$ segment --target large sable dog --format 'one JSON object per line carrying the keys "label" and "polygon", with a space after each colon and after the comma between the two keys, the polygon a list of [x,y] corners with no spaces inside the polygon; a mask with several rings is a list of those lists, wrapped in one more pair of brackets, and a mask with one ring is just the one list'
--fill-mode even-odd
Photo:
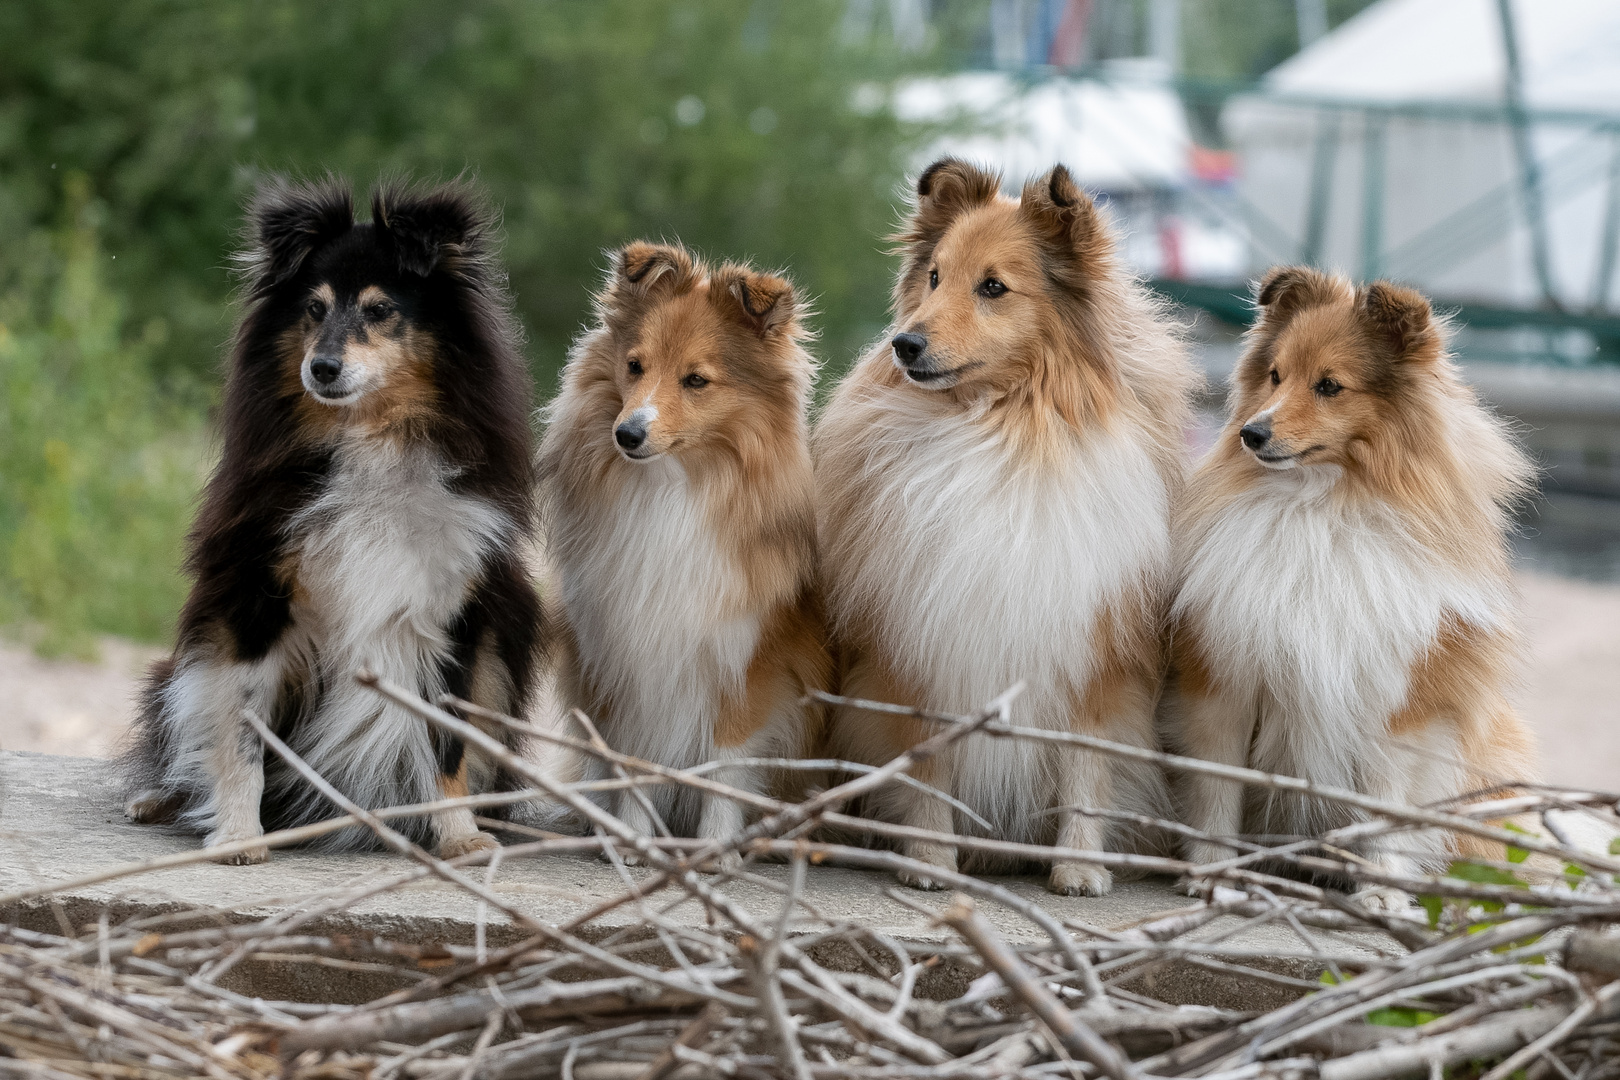
{"label": "large sable dog", "polygon": [[[1401,803],[1429,804],[1534,772],[1531,739],[1505,699],[1518,645],[1506,531],[1510,506],[1527,491],[1531,470],[1500,421],[1482,408],[1446,356],[1443,335],[1423,295],[1382,281],[1359,288],[1305,267],[1272,270],[1257,292],[1261,314],[1235,375],[1229,422],[1198,472],[1177,532],[1180,590],[1174,606],[1173,679],[1164,709],[1171,741],[1187,755],[1292,775]],[[1353,820],[1345,807],[1283,793],[1254,791],[1214,778],[1194,776],[1181,787],[1187,822],[1211,834],[1315,835]],[[1398,873],[1443,866],[1451,844],[1441,832],[1402,833],[1373,854]],[[1374,887],[1361,895],[1378,906],[1405,907],[1404,892]],[[1204,864],[1233,854],[1218,843],[1196,842],[1189,858]]]}
{"label": "large sable dog", "polygon": [[[616,253],[607,284],[596,298],[598,321],[576,344],[549,415],[541,455],[549,549],[558,573],[565,625],[560,631],[562,695],[596,722],[609,745],[622,752],[675,768],[750,757],[801,757],[818,739],[820,710],[801,703],[806,690],[827,688],[831,673],[814,586],[814,500],[805,421],[814,366],[805,349],[801,306],[789,281],[730,262],[712,269],[680,247],[635,243]],[[613,809],[623,820],[651,834],[654,813],[677,835],[720,838],[743,826],[743,812],[735,801],[676,788],[656,788],[642,796],[621,792]],[[738,765],[713,777],[746,790],[763,791],[772,779],[763,768]]]}
{"label": "large sable dog", "polygon": [[[194,586],[182,613],[175,655],[154,665],[127,759],[137,789],[127,809],[135,821],[181,820],[218,845],[332,815],[335,809],[264,748],[242,716],[251,709],[335,786],[367,808],[511,787],[501,769],[354,683],[360,666],[430,697],[447,690],[499,711],[518,712],[530,690],[539,634],[539,603],[517,552],[532,530],[532,467],[526,374],[489,236],[491,220],[465,188],[449,186],[427,191],[385,187],[373,193],[370,223],[356,223],[347,185],[330,181],[313,185],[271,184],[251,207],[245,313],[236,335],[224,405],[224,448],[189,543]],[[449,856],[494,844],[464,808],[401,826]],[[367,845],[370,834],[354,829],[324,838],[328,845]],[[228,860],[257,863],[268,856],[260,847]]]}
{"label": "large sable dog", "polygon": [[[929,167],[918,180],[916,208],[901,239],[904,262],[895,292],[896,334],[862,359],[837,392],[814,436],[825,585],[846,694],[960,714],[974,712],[1021,679],[1029,687],[1012,706],[1015,723],[1086,733],[1150,748],[1161,673],[1161,622],[1170,583],[1169,507],[1183,474],[1183,434],[1192,370],[1154,305],[1115,262],[1113,241],[1093,205],[1062,166],[1026,185],[1018,202],[998,195],[999,177],[948,158]],[[958,797],[991,822],[998,838],[1096,850],[1122,839],[1106,819],[1061,811],[1074,806],[1164,814],[1169,799],[1159,772],[1048,744],[975,737],[927,763],[918,778]],[[832,721],[832,751],[868,763],[884,762],[936,730],[919,720],[840,709]],[[903,823],[942,832],[979,830],[942,800],[898,787],[868,809]],[[1109,871],[1095,864],[1058,863],[1049,881],[1057,892],[1100,895],[1112,885]],[[913,841],[908,855],[954,870],[957,852],[949,843]],[[901,875],[911,885],[935,887],[927,875]]]}

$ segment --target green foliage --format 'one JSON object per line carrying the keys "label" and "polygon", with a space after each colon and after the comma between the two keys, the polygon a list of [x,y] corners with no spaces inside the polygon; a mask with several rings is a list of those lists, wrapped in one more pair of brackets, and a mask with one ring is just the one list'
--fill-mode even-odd
{"label": "green foliage", "polygon": [[19,0],[0,9],[0,237],[61,213],[60,170],[82,170],[107,208],[105,243],[121,257],[109,276],[138,323],[161,318],[171,341],[158,364],[205,378],[228,327],[226,257],[246,194],[263,171],[344,173],[362,186],[384,172],[446,177],[470,169],[504,208],[508,264],[537,372],[548,385],[583,317],[607,247],[641,236],[678,238],[707,251],[787,268],[818,303],[826,359],[839,366],[884,323],[891,270],[881,238],[896,222],[903,171],[920,133],[904,131],[885,108],[852,109],[852,90],[870,80],[882,85],[928,61],[901,56],[885,33],[851,44],[838,33],[844,0],[479,0],[455,6],[416,0],[366,0],[340,5],[298,0],[225,5],[159,0]]}
{"label": "green foliage", "polygon": [[166,635],[184,590],[177,571],[181,540],[203,469],[206,447],[199,410],[161,395],[147,368],[147,357],[162,345],[161,327],[150,327],[133,341],[126,339],[120,302],[106,287],[105,270],[112,260],[98,245],[98,205],[88,199],[85,178],[70,174],[65,186],[70,220],[54,233],[29,236],[24,267],[0,300],[0,382],[5,388],[0,414],[0,622],[33,628],[40,652],[91,654],[96,632],[151,639]]}
{"label": "green foliage", "polygon": [[1444,904],[1444,899],[1436,895],[1420,895],[1417,899],[1419,904],[1426,913],[1429,927],[1433,929],[1438,927]]}
{"label": "green foliage", "polygon": [[1366,1016],[1366,1022],[1373,1025],[1410,1028],[1420,1026],[1441,1017],[1443,1014],[1413,1007],[1398,1006],[1380,1008],[1370,1011]]}
{"label": "green foliage", "polygon": [[[1505,845],[1506,860],[1514,864],[1520,864],[1527,860],[1530,854],[1528,850],[1511,845]],[[1502,827],[1507,830],[1524,835],[1536,837],[1536,834],[1511,822],[1503,822]]]}

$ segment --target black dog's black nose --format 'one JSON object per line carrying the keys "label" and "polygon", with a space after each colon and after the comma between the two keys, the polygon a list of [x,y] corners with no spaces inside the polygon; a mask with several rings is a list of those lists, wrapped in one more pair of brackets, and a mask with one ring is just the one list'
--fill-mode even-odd
{"label": "black dog's black nose", "polygon": [[927,343],[926,338],[918,334],[910,333],[896,334],[891,343],[895,354],[903,364],[910,365],[916,362],[921,356],[926,348]]}
{"label": "black dog's black nose", "polygon": [[328,356],[317,356],[311,361],[310,368],[311,375],[320,385],[327,385],[336,380],[340,373],[342,367],[341,360]]}
{"label": "black dog's black nose", "polygon": [[1240,431],[1240,436],[1245,446],[1252,450],[1257,450],[1268,442],[1272,434],[1269,422],[1257,422],[1245,425]]}
{"label": "black dog's black nose", "polygon": [[640,447],[646,439],[647,431],[645,427],[626,420],[615,429],[615,441],[622,448],[626,450],[633,450]]}

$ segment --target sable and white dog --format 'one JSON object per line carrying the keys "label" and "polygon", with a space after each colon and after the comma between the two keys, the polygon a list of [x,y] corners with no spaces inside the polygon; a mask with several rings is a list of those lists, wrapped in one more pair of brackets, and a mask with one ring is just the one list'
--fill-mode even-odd
{"label": "sable and white dog", "polygon": [[[1400,803],[1429,804],[1534,772],[1532,740],[1504,697],[1519,652],[1506,531],[1510,506],[1526,492],[1532,472],[1502,423],[1481,407],[1445,354],[1443,334],[1421,294],[1383,281],[1360,287],[1303,267],[1272,270],[1257,292],[1261,315],[1234,377],[1230,421],[1197,473],[1176,528],[1180,585],[1174,607],[1173,676],[1164,711],[1169,741],[1186,755],[1306,778]],[[1186,822],[1210,834],[1315,835],[1353,820],[1342,806],[1191,775],[1181,787]],[[1405,873],[1442,866],[1452,851],[1443,833],[1405,833],[1373,852],[1383,866]],[[1374,888],[1361,894],[1371,904],[1399,908],[1409,901],[1398,889]],[[1195,842],[1188,857],[1202,865],[1234,854],[1216,843]]]}
{"label": "sable and white dog", "polygon": [[[1160,686],[1162,621],[1170,584],[1169,509],[1182,479],[1190,366],[1157,306],[1115,261],[1113,240],[1094,206],[1061,165],[1025,186],[1018,201],[999,195],[999,177],[958,160],[944,159],[920,175],[914,212],[900,238],[904,261],[896,288],[894,335],[865,356],[838,389],[814,435],[824,582],[845,694],[960,714],[975,712],[1021,679],[1029,688],[1011,706],[1015,723],[1154,746],[1153,712]],[[992,823],[995,838],[1095,850],[1132,841],[1106,819],[1062,810],[1077,806],[1164,815],[1169,797],[1158,771],[1048,744],[974,737],[924,765],[917,778],[950,793]],[[832,714],[832,752],[872,764],[885,762],[937,730],[921,720],[842,709]],[[946,802],[897,787],[869,804],[868,813],[942,833],[983,831]],[[1059,863],[1050,872],[1053,891],[1100,896],[1111,887],[1111,874],[1095,864]],[[955,870],[958,850],[943,840],[906,842],[908,856]],[[901,874],[908,885],[938,887],[927,875]]]}
{"label": "sable and white dog", "polygon": [[[807,690],[827,688],[831,672],[814,582],[814,504],[805,419],[815,365],[805,350],[801,306],[789,281],[730,262],[712,269],[679,247],[635,242],[616,254],[608,282],[596,298],[598,322],[573,348],[559,397],[549,406],[541,456],[549,547],[561,588],[561,695],[592,718],[614,750],[676,768],[751,757],[802,757],[819,737],[821,710],[800,703]],[[617,816],[650,835],[656,828],[651,809],[675,835],[721,838],[743,827],[744,809],[732,800],[664,786],[647,790],[647,804],[625,791],[614,802]],[[764,792],[773,778],[763,767],[738,766],[710,775],[740,788]]]}

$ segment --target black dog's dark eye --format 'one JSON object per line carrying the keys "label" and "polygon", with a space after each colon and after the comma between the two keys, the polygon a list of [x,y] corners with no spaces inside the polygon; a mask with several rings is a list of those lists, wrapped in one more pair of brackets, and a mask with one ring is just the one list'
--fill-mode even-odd
{"label": "black dog's dark eye", "polygon": [[392,313],[392,309],[391,305],[384,303],[375,303],[365,307],[365,316],[372,321],[380,321],[385,319]]}
{"label": "black dog's dark eye", "polygon": [[306,309],[310,318],[317,322],[323,320],[327,312],[327,305],[319,299],[309,301]]}
{"label": "black dog's dark eye", "polygon": [[929,273],[929,284],[931,289],[937,289],[939,282],[939,275],[937,269],[931,269]]}
{"label": "black dog's dark eye", "polygon": [[1315,392],[1325,397],[1333,397],[1340,393],[1343,386],[1330,377],[1324,377],[1314,387]]}
{"label": "black dog's dark eye", "polygon": [[1273,369],[1269,373],[1269,378],[1271,385],[1275,387],[1280,384],[1280,376],[1277,370]]}
{"label": "black dog's dark eye", "polygon": [[642,363],[638,360],[630,360],[628,363],[628,372],[633,377],[638,377],[642,375],[644,370]]}
{"label": "black dog's dark eye", "polygon": [[979,286],[977,291],[983,296],[991,299],[1005,294],[1008,290],[1004,283],[992,277],[984,280]]}
{"label": "black dog's dark eye", "polygon": [[697,373],[691,373],[683,378],[681,381],[682,386],[691,389],[698,389],[707,385],[709,380]]}

